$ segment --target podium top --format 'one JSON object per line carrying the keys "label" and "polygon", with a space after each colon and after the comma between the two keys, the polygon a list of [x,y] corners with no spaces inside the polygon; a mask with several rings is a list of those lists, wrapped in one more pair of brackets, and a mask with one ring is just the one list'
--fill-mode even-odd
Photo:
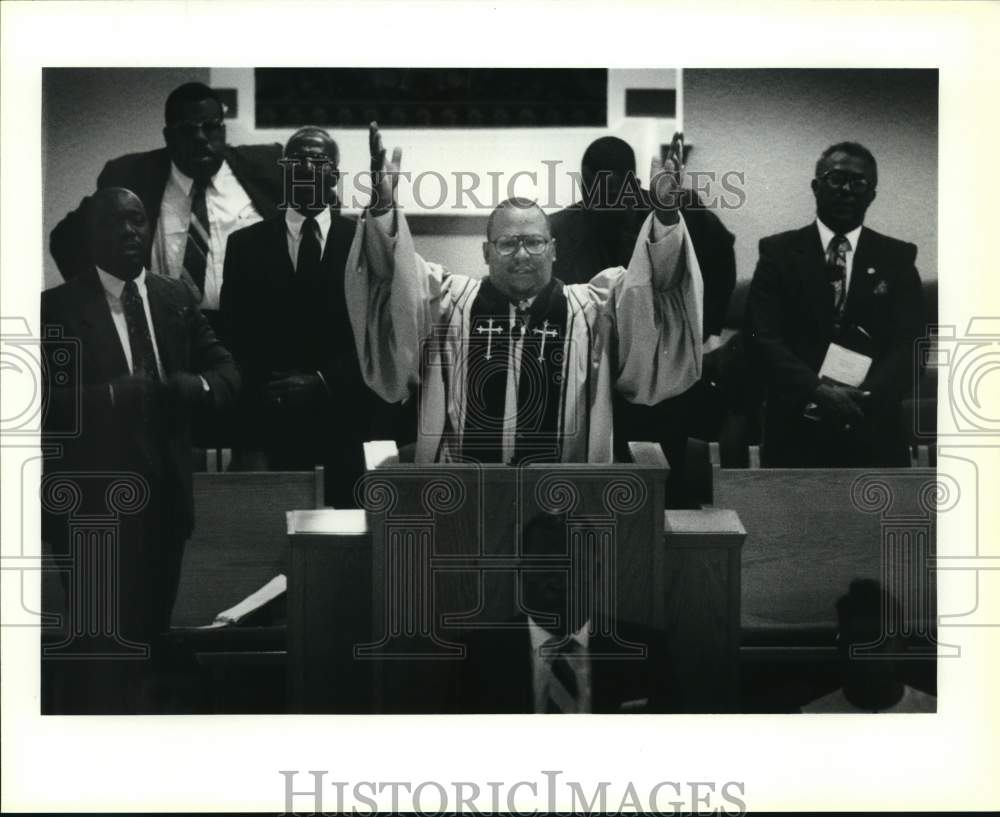
{"label": "podium top", "polygon": [[287,531],[288,535],[362,535],[368,533],[365,511],[356,509],[344,510],[326,508],[313,510],[294,510],[286,512]]}

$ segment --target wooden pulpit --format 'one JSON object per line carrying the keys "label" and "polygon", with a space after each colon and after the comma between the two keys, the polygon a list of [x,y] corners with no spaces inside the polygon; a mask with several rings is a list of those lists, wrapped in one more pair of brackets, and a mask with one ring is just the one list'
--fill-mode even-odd
{"label": "wooden pulpit", "polygon": [[[737,689],[739,605],[739,548],[745,535],[735,514],[725,511],[685,512],[664,521],[665,460],[640,454],[637,462],[604,466],[551,464],[516,467],[458,464],[423,466],[395,462],[369,471],[359,485],[360,511],[297,511],[289,513],[290,559],[288,611],[290,708],[297,712],[393,713],[450,711],[449,689],[468,634],[505,626],[516,614],[528,612],[519,593],[518,569],[564,570],[571,591],[567,603],[580,606],[593,629],[625,653],[636,646],[616,637],[616,627],[635,624],[668,640],[673,660],[668,681],[678,711],[728,711],[734,707]],[[541,512],[564,517],[567,531],[565,551],[536,562],[525,559],[522,533],[527,522]]]}

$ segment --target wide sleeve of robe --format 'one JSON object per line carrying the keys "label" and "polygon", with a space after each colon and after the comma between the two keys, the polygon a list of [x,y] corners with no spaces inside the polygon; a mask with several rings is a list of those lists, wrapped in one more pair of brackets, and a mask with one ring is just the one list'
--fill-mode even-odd
{"label": "wide sleeve of robe", "polygon": [[627,268],[612,268],[597,274],[587,285],[589,296],[598,308],[598,341],[608,347],[601,352],[608,352],[614,386],[629,402],[652,405],[685,392],[700,379],[702,366],[703,282],[691,239],[681,215],[677,225],[653,227],[654,215],[650,214],[643,226]]}
{"label": "wide sleeve of robe", "polygon": [[396,211],[373,218],[366,211],[359,220],[347,261],[345,276],[345,297],[359,360],[366,384],[383,399],[391,403],[401,402],[412,394],[419,380],[421,348],[431,329],[447,309],[447,274],[441,266],[424,261],[416,252],[405,218]]}

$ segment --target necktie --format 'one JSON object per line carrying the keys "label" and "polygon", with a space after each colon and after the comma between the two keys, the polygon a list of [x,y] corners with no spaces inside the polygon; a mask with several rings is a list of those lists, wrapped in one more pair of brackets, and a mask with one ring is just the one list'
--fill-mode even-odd
{"label": "necktie", "polygon": [[515,305],[515,328],[518,332],[522,327],[526,330],[529,318],[529,312],[528,312],[530,305],[527,301],[522,301]]}
{"label": "necktie", "polygon": [[125,283],[122,298],[123,308],[127,326],[132,359],[133,373],[137,376],[144,376],[153,380],[159,380],[158,372],[150,327],[146,317],[142,299],[134,280],[130,280]]}
{"label": "necktie", "polygon": [[832,306],[835,319],[839,319],[842,316],[846,299],[846,285],[847,253],[850,248],[850,243],[844,235],[835,235],[831,240],[827,252],[826,263],[832,294]]}
{"label": "necktie", "polygon": [[300,241],[297,258],[296,269],[296,276],[310,278],[318,273],[320,266],[322,252],[320,236],[320,230],[317,220],[313,217],[307,217],[303,223],[300,232]]}
{"label": "necktie", "polygon": [[192,195],[189,226],[183,266],[203,296],[208,255],[210,247],[210,224],[207,211],[206,198],[206,184],[194,180],[192,187]]}
{"label": "necktie", "polygon": [[[575,713],[579,711],[579,684],[577,679],[576,672],[569,659],[577,651],[577,642],[571,639],[552,655],[545,713]],[[555,643],[558,639],[553,639],[549,644]]]}

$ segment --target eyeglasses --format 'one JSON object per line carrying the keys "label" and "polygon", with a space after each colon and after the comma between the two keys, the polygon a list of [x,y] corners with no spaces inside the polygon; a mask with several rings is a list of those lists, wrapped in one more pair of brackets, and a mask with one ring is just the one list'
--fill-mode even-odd
{"label": "eyeglasses", "polygon": [[224,126],[224,122],[221,118],[201,121],[183,121],[175,123],[170,126],[182,136],[191,137],[196,136],[199,130],[203,131],[207,137],[218,135],[222,130]]}
{"label": "eyeglasses", "polygon": [[530,255],[538,255],[543,254],[550,240],[541,235],[525,235],[503,236],[491,242],[500,256],[510,256],[515,254],[522,245]]}
{"label": "eyeglasses", "polygon": [[849,185],[851,192],[858,194],[862,194],[868,191],[872,186],[871,182],[866,176],[852,174],[841,170],[832,169],[823,174],[818,178],[824,182],[830,189],[837,190],[842,188],[845,184]]}

